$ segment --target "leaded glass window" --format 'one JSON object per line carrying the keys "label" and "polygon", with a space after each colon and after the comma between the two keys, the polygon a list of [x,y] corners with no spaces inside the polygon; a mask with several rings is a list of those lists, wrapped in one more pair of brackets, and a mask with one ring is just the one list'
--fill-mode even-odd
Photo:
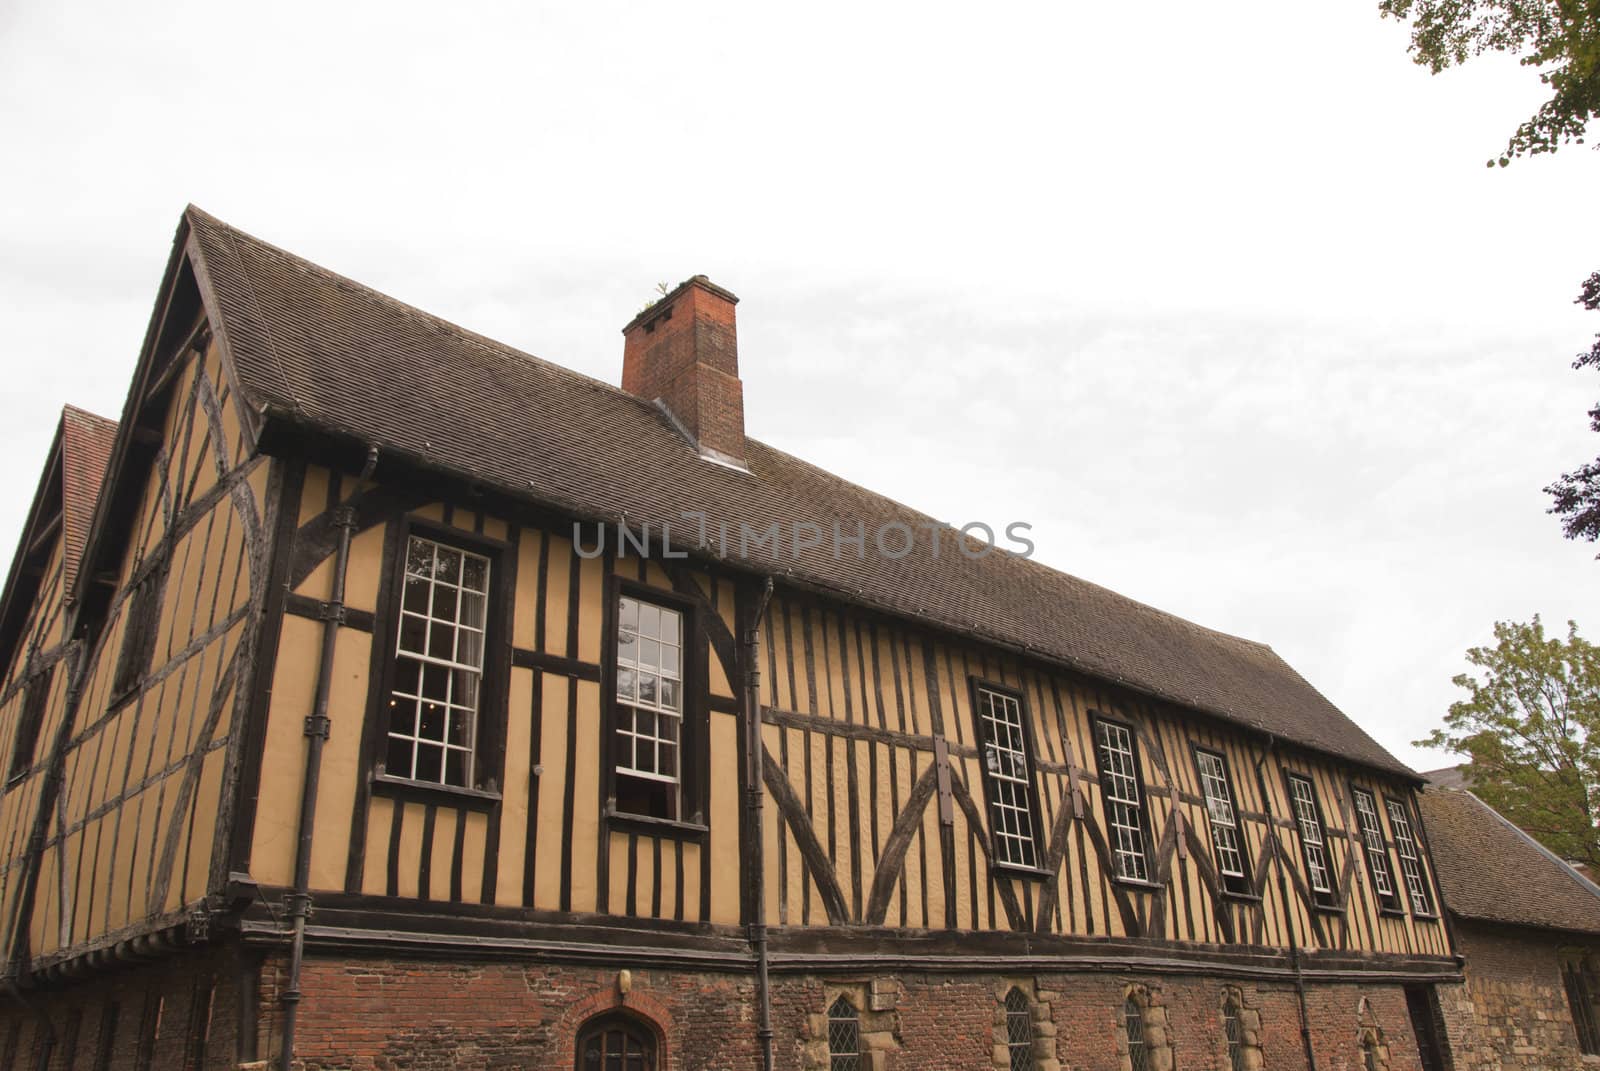
{"label": "leaded glass window", "polygon": [[830,1061],[830,1071],[860,1071],[861,1064],[860,1041],[860,1022],[858,1010],[845,997],[839,996],[828,1009],[828,1038]]}
{"label": "leaded glass window", "polygon": [[1096,722],[1098,751],[1111,844],[1117,877],[1147,882],[1149,877],[1145,845],[1141,794],[1131,731],[1123,725],[1102,720]]}
{"label": "leaded glass window", "polygon": [[1038,864],[1038,854],[1033,823],[1031,779],[1026,737],[1020,700],[1012,695],[979,686],[976,690],[980,727],[982,732],[994,851],[998,862],[1035,868]]}
{"label": "leaded glass window", "polygon": [[1393,840],[1413,913],[1423,915],[1432,915],[1431,900],[1423,874],[1417,843],[1411,825],[1406,807],[1399,800],[1387,799],[1387,804]]}
{"label": "leaded glass window", "polygon": [[1243,1031],[1239,1016],[1240,1008],[1237,1000],[1231,995],[1224,1001],[1222,1013],[1228,1063],[1230,1071],[1244,1071],[1244,1046]]}
{"label": "leaded glass window", "polygon": [[1145,1035],[1144,1009],[1131,995],[1124,1002],[1124,1026],[1127,1042],[1129,1058],[1132,1071],[1150,1071],[1150,1055]]}
{"label": "leaded glass window", "polygon": [[1361,833],[1363,848],[1374,889],[1381,907],[1393,911],[1401,910],[1402,905],[1393,880],[1387,847],[1382,830],[1374,796],[1363,788],[1352,788],[1352,797]]}
{"label": "leaded glass window", "polygon": [[1032,1052],[1032,1018],[1028,1000],[1020,989],[1012,988],[1005,997],[1006,1024],[1010,1071],[1032,1071],[1034,1064]]}
{"label": "leaded glass window", "polygon": [[461,787],[472,787],[484,658],[490,561],[486,557],[413,534],[408,541],[397,635],[394,676],[390,699],[385,772],[392,776]]}

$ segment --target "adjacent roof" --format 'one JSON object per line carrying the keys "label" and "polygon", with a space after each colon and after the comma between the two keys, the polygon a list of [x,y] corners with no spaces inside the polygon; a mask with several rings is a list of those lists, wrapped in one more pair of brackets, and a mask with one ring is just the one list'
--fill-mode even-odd
{"label": "adjacent roof", "polygon": [[71,591],[88,536],[100,490],[116,435],[117,422],[68,405],[63,407],[61,433],[63,469],[63,524],[65,543],[63,591]]}
{"label": "adjacent roof", "polygon": [[62,591],[70,592],[82,555],[117,428],[116,423],[71,406],[64,406],[0,597],[0,668],[9,663],[21,629],[35,601],[44,578],[43,561],[53,547],[55,538],[63,538]]}
{"label": "adjacent roof", "polygon": [[1600,889],[1467,790],[1430,787],[1421,794],[1421,809],[1445,903],[1452,914],[1465,919],[1587,933],[1600,933]]}
{"label": "adjacent roof", "polygon": [[1424,772],[1420,775],[1431,784],[1443,788],[1460,789],[1467,788],[1466,765],[1458,765]]}
{"label": "adjacent roof", "polygon": [[[376,444],[388,456],[404,455],[493,488],[587,518],[688,529],[680,511],[699,510],[737,532],[741,521],[756,530],[808,522],[831,534],[836,521],[847,534],[863,521],[869,534],[891,520],[919,527],[932,519],[759,442],[749,441],[747,473],[704,461],[650,404],[619,389],[513,349],[417,310],[242,233],[191,206],[177,240],[192,232],[195,270],[246,397],[270,420],[286,420]],[[947,537],[937,558],[925,536],[900,560],[819,548],[800,555],[752,547],[746,566],[872,607],[974,635],[1311,747],[1396,773],[1414,776],[1266,646],[1199,626],[1037,563],[1001,553],[968,561]]]}

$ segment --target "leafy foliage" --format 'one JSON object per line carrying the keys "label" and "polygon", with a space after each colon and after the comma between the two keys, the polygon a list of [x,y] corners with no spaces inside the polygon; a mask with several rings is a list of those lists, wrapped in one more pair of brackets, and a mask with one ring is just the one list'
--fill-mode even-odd
{"label": "leafy foliage", "polygon": [[1570,621],[1567,639],[1547,638],[1538,615],[1529,623],[1495,623],[1495,647],[1473,647],[1466,657],[1479,673],[1457,675],[1453,680],[1469,697],[1451,704],[1443,727],[1415,744],[1470,756],[1468,783],[1473,792],[1561,857],[1600,867],[1600,836],[1595,827],[1595,809],[1600,800],[1600,648],[1582,639]]}
{"label": "leafy foliage", "polygon": [[[1600,458],[1572,472],[1566,473],[1544,489],[1555,501],[1548,511],[1561,517],[1565,534],[1569,539],[1600,540]],[[1595,272],[1583,284],[1576,302],[1591,311],[1600,309],[1600,272]],[[1600,334],[1590,349],[1577,355],[1572,367],[1580,370],[1586,367],[1600,368]],[[1592,430],[1600,433],[1600,403],[1589,411]]]}
{"label": "leafy foliage", "polygon": [[1513,157],[1551,152],[1566,142],[1582,143],[1588,120],[1600,111],[1600,0],[1380,0],[1380,13],[1412,24],[1410,49],[1415,61],[1436,73],[1490,51],[1519,55],[1522,65],[1538,68],[1541,81],[1551,89],[1551,97],[1514,132],[1504,152],[1488,164],[1506,166]]}

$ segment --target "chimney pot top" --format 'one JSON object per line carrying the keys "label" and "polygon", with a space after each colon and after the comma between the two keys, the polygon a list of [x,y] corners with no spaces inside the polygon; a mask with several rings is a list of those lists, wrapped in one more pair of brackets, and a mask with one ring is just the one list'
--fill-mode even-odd
{"label": "chimney pot top", "polygon": [[737,304],[739,300],[732,292],[712,282],[703,274],[695,274],[680,283],[664,295],[640,311],[621,331],[626,334],[638,327],[648,323],[664,313],[669,311],[674,300],[688,288],[692,286],[698,287],[733,304]]}

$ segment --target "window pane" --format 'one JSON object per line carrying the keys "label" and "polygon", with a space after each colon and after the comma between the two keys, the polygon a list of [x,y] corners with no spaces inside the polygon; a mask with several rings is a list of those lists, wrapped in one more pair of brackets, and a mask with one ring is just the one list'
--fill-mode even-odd
{"label": "window pane", "polygon": [[487,592],[488,561],[484,558],[474,555],[467,557],[464,564],[462,585],[469,590],[477,592]]}
{"label": "window pane", "polygon": [[412,659],[399,658],[396,665],[395,691],[411,695],[417,695],[420,684],[422,667],[420,663]]}
{"label": "window pane", "polygon": [[393,776],[408,778],[412,777],[412,762],[413,746],[410,741],[390,736],[386,758],[385,772]]}
{"label": "window pane", "polygon": [[455,584],[459,583],[461,566],[461,554],[456,550],[435,544],[436,554],[435,570],[434,577],[436,582]]}
{"label": "window pane", "polygon": [[486,602],[486,596],[477,594],[466,593],[461,596],[460,609],[460,620],[462,624],[481,630],[484,626]]}
{"label": "window pane", "polygon": [[467,753],[459,750],[447,751],[445,783],[459,785],[465,784],[467,775],[466,768]]}
{"label": "window pane", "polygon": [[406,614],[402,616],[399,640],[399,650],[420,654],[425,653],[426,622],[424,618]]}
{"label": "window pane", "polygon": [[442,753],[441,749],[427,745],[417,744],[415,779],[423,781],[442,782]]}
{"label": "window pane", "polygon": [[430,586],[425,580],[408,576],[404,586],[403,608],[421,614],[427,612],[430,590]]}

